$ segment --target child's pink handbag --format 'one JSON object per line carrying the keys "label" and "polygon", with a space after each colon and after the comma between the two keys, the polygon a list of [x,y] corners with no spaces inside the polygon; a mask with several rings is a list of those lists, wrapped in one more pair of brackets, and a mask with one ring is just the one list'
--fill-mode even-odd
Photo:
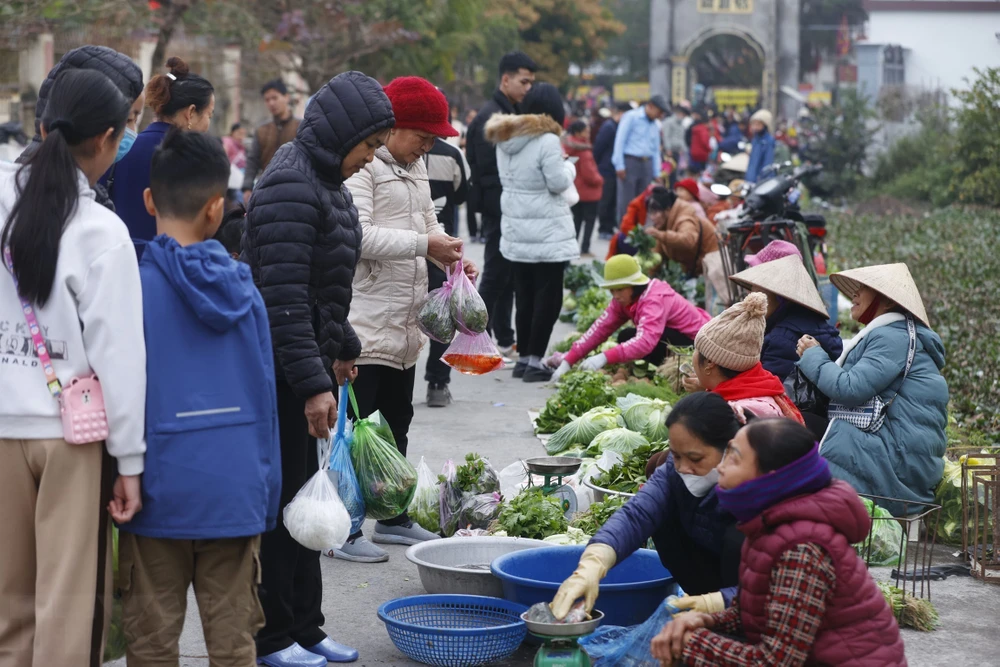
{"label": "child's pink handbag", "polygon": [[[108,436],[109,430],[105,409],[103,393],[97,377],[93,375],[72,379],[68,387],[64,389],[54,371],[53,365],[32,305],[24,299],[19,297],[24,315],[38,359],[45,374],[48,388],[53,397],[60,403],[65,442],[69,444],[79,445],[102,441]],[[16,290],[17,282],[9,249],[4,247],[4,262],[13,277]]]}

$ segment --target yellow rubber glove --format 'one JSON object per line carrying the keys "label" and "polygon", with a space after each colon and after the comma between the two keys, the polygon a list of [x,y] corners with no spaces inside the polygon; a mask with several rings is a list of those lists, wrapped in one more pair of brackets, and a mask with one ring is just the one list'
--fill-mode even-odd
{"label": "yellow rubber glove", "polygon": [[599,592],[599,584],[608,571],[616,562],[616,554],[613,548],[608,545],[596,543],[587,546],[582,555],[577,568],[571,576],[563,582],[550,605],[553,615],[558,619],[562,620],[569,612],[573,604],[580,598],[584,598],[587,612],[592,611]]}
{"label": "yellow rubber glove", "polygon": [[672,606],[682,611],[694,611],[702,613],[717,613],[725,610],[725,602],[721,592],[715,592],[707,594],[694,596],[685,595],[674,602]]}

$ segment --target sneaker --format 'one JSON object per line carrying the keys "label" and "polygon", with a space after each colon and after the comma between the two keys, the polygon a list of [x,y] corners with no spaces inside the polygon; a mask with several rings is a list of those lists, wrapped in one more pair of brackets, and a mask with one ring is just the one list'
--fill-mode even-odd
{"label": "sneaker", "polygon": [[426,530],[411,520],[406,524],[395,526],[387,526],[380,523],[376,523],[373,539],[375,543],[389,544],[412,545],[427,541],[441,539],[439,535]]}
{"label": "sneaker", "polygon": [[527,383],[546,382],[551,381],[553,370],[549,369],[545,369],[529,366],[526,370],[523,376],[523,381]]}
{"label": "sneaker", "polygon": [[362,536],[348,541],[341,548],[329,550],[326,555],[335,558],[353,562],[366,563],[372,563],[385,562],[389,560],[389,553],[369,541]]}
{"label": "sneaker", "polygon": [[445,407],[451,403],[452,399],[448,385],[444,384],[438,384],[428,383],[427,406],[433,408],[441,408]]}
{"label": "sneaker", "polygon": [[516,350],[517,350],[516,344],[512,344],[509,346],[498,346],[499,351],[500,351],[502,356],[506,358],[511,358],[517,354]]}
{"label": "sneaker", "polygon": [[518,361],[515,365],[512,373],[512,377],[516,379],[521,379],[525,374],[528,368],[527,362],[522,361]]}

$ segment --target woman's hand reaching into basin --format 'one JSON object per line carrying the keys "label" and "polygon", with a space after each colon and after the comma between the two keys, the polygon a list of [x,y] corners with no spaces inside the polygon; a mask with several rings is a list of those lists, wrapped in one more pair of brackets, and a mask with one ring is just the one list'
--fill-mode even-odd
{"label": "woman's hand reaching into basin", "polygon": [[616,561],[617,557],[614,549],[605,544],[594,543],[586,547],[573,574],[563,582],[550,606],[554,616],[560,620],[565,618],[576,601],[583,597],[585,602],[585,610],[589,613],[593,608],[599,593],[600,582]]}

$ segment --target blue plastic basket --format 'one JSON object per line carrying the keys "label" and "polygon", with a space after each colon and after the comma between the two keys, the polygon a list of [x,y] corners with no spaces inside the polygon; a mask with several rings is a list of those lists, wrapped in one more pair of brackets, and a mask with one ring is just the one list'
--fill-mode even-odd
{"label": "blue plastic basket", "polygon": [[446,667],[470,667],[508,658],[524,640],[527,630],[520,615],[527,610],[527,606],[497,598],[466,595],[421,595],[396,599],[385,603],[378,609],[378,617],[385,623],[388,634],[397,648],[411,659],[425,664]]}

